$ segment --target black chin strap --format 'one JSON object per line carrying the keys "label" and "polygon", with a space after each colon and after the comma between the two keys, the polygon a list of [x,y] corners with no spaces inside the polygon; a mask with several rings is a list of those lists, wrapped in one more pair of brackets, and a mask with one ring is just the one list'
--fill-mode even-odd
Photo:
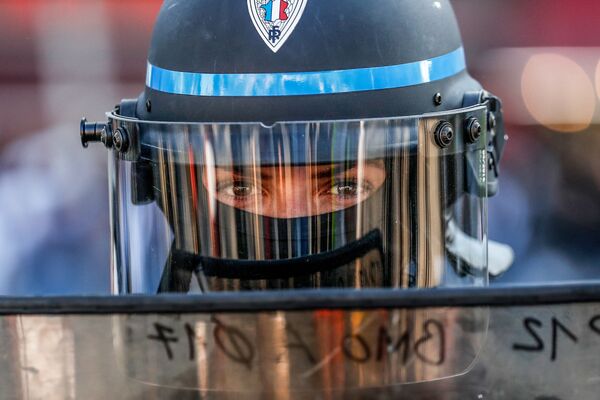
{"label": "black chin strap", "polygon": [[373,250],[377,250],[383,259],[382,237],[379,230],[373,230],[361,238],[335,250],[302,257],[280,260],[234,260],[205,257],[176,249],[173,243],[160,283],[157,293],[178,292],[187,293],[190,288],[191,280],[194,273],[203,274],[204,276],[225,279],[252,280],[271,280],[295,278],[308,276],[320,272],[332,271],[345,266],[355,260],[365,256]]}

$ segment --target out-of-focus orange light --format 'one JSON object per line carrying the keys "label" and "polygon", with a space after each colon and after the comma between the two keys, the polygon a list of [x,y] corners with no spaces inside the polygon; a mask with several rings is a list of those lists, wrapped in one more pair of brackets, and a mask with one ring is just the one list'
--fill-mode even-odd
{"label": "out-of-focus orange light", "polygon": [[531,56],[525,66],[522,74],[521,89],[524,102],[529,112],[536,121],[547,128],[560,132],[579,132],[589,127],[592,122],[597,102],[593,83],[581,66],[569,58],[559,54],[551,53],[544,53]]}
{"label": "out-of-focus orange light", "polygon": [[600,98],[600,61],[599,61],[596,68],[595,78],[596,82],[596,91],[599,98]]}

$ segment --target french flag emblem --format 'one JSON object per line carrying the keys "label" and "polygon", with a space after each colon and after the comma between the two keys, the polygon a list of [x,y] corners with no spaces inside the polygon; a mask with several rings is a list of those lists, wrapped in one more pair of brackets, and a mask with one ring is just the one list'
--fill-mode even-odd
{"label": "french flag emblem", "polygon": [[[271,50],[276,53],[283,45],[294,31],[302,16],[309,0],[247,0],[247,4],[250,16],[253,24],[262,39]],[[322,2],[328,0],[318,0]]]}
{"label": "french flag emblem", "polygon": [[287,21],[288,17],[286,10],[289,4],[287,0],[269,0],[267,3],[261,6],[265,11],[265,20],[269,22],[282,21]]}

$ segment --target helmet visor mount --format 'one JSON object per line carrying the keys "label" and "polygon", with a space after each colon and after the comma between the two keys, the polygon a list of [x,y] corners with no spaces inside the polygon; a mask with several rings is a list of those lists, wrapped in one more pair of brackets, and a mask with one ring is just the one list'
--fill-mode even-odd
{"label": "helmet visor mount", "polygon": [[[269,127],[259,123],[165,123],[134,120],[109,113],[109,130],[122,132],[129,142],[126,151],[112,151],[110,157],[114,287],[116,293],[199,292],[309,288],[392,288],[484,285],[487,281],[486,173],[487,169],[487,131],[483,128],[479,137],[468,136],[466,127],[475,119],[485,128],[487,107],[482,105],[451,112],[400,118],[339,121],[277,123]],[[457,235],[468,240],[468,246],[456,246],[453,240]]]}

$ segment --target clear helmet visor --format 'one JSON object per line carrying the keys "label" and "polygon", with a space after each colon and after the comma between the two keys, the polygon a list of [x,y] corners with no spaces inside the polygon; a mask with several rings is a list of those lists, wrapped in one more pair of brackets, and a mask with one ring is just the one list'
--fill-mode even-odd
{"label": "clear helmet visor", "polygon": [[[110,114],[110,129],[124,131],[130,143],[127,153],[112,152],[110,164],[112,210],[114,287],[116,293],[202,292],[310,288],[398,288],[484,285],[487,281],[486,172],[487,168],[486,131],[474,140],[463,132],[469,118],[478,118],[485,127],[486,107],[482,106],[449,113],[407,118],[345,121],[278,123],[269,127],[258,123],[218,124],[157,123],[126,119]],[[451,137],[442,128],[452,127]]]}

